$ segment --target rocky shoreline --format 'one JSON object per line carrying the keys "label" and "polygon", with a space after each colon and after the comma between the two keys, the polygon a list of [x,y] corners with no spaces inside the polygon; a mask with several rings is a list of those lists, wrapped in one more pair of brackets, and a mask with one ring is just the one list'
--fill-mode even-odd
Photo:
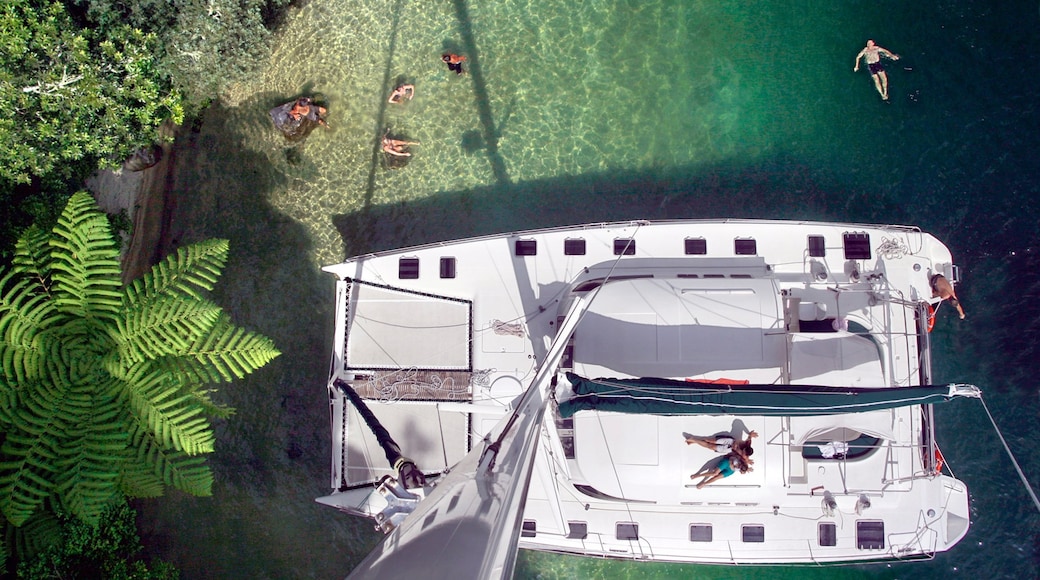
{"label": "rocky shoreline", "polygon": [[[163,257],[166,235],[172,210],[171,197],[175,153],[172,142],[162,143],[162,156],[158,163],[146,169],[138,171],[129,171],[125,169],[100,171],[86,181],[86,186],[96,199],[100,208],[108,214],[118,214],[124,210],[132,224],[128,240],[124,240],[121,262],[124,284],[141,276]],[[174,128],[164,126],[160,132],[165,137],[174,137]]]}

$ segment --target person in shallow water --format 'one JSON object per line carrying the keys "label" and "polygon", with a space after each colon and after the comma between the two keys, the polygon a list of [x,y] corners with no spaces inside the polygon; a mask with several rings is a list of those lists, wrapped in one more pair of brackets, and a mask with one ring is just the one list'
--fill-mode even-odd
{"label": "person in shallow water", "polygon": [[398,104],[402,103],[405,98],[411,100],[414,95],[414,85],[410,84],[403,84],[394,89],[388,100],[389,103]]}
{"label": "person in shallow water", "polygon": [[288,115],[297,121],[301,121],[304,117],[325,127],[328,126],[325,120],[327,112],[326,108],[313,103],[309,97],[300,97],[294,104]]}
{"label": "person in shallow water", "polygon": [[951,283],[941,274],[936,274],[931,277],[930,282],[933,292],[933,297],[937,297],[948,302],[957,309],[960,319],[964,319],[966,315],[958,299]]}
{"label": "person in shallow water", "polygon": [[389,130],[387,130],[382,140],[382,147],[383,151],[391,155],[403,157],[407,157],[413,155],[408,151],[408,147],[412,145],[419,145],[419,142],[414,142],[394,139],[389,136]]}
{"label": "person in shallow water", "polygon": [[467,60],[465,56],[450,53],[442,54],[442,59],[447,65],[449,69],[455,72],[459,75],[464,74],[462,63]]}
{"label": "person in shallow water", "polygon": [[871,74],[873,80],[877,91],[886,102],[889,98],[888,91],[888,82],[887,75],[881,62],[880,57],[884,56],[893,60],[899,60],[899,56],[878,45],[872,40],[867,40],[865,48],[856,56],[854,72],[858,72],[861,58],[865,61]]}

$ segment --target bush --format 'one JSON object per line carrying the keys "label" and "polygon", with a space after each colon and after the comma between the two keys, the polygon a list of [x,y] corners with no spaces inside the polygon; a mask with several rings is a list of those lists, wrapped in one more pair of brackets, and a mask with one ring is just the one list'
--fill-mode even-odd
{"label": "bush", "polygon": [[61,540],[35,556],[19,563],[16,576],[21,579],[43,579],[60,578],[68,580],[80,579],[143,580],[171,580],[179,578],[179,573],[172,564],[163,561],[153,562],[151,568],[137,557],[142,548],[136,530],[135,511],[125,503],[118,503],[106,510],[97,526],[91,526],[69,515],[59,515]]}

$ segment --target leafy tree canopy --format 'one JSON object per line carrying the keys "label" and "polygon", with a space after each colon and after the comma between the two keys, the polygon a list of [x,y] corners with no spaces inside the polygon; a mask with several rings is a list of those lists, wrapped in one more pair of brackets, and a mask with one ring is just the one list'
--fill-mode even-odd
{"label": "leafy tree canopy", "polygon": [[256,72],[270,53],[270,32],[291,0],[77,0],[78,4],[86,7],[89,21],[103,28],[124,23],[145,31],[155,33],[159,40],[163,68],[191,105],[198,106],[220,97],[230,85]]}
{"label": "leafy tree canopy", "polygon": [[21,526],[44,509],[67,513],[94,525],[105,507],[122,496],[151,497],[161,495],[168,484],[194,495],[210,495],[212,475],[202,456],[214,450],[214,434],[209,417],[227,417],[231,411],[212,402],[204,385],[241,378],[263,366],[279,354],[269,339],[234,326],[222,309],[204,296],[215,284],[227,259],[227,240],[211,240],[182,248],[130,285],[122,286],[117,246],[106,219],[88,193],[75,193],[50,234],[32,228],[19,241],[10,271],[0,271],[0,503],[0,511],[12,525]]}
{"label": "leafy tree canopy", "polygon": [[33,176],[68,173],[67,165],[85,158],[116,167],[138,147],[156,142],[158,126],[168,118],[178,124],[184,119],[180,97],[172,89],[156,58],[157,37],[126,25],[115,25],[100,31],[77,27],[63,4],[48,0],[5,0],[0,7],[0,109],[6,113],[0,117],[0,179],[27,184]]}

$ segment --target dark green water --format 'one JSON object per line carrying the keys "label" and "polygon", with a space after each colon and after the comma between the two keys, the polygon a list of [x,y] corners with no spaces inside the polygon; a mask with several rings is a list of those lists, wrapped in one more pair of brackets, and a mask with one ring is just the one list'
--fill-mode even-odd
{"label": "dark green water", "polygon": [[[964,274],[959,293],[969,318],[959,321],[943,308],[935,333],[937,380],[975,382],[1030,480],[1040,484],[1039,423],[1040,246],[1038,64],[1035,52],[1040,21],[1037,3],[925,2],[668,0],[436,2],[311,0],[287,22],[267,71],[234,91],[176,145],[171,246],[217,236],[231,239],[232,257],[216,296],[238,323],[271,336],[285,354],[250,380],[223,388],[221,396],[239,412],[219,428],[214,498],[173,496],[140,505],[149,551],[175,561],[189,578],[340,578],[380,539],[370,526],[312,502],[328,490],[329,437],[325,393],[332,325],[332,279],[317,269],[349,254],[499,231],[615,219],[687,217],[756,217],[916,224],[947,242]],[[1040,519],[979,404],[962,402],[939,409],[939,440],[949,464],[973,493],[973,526],[962,544],[929,562],[834,569],[732,568],[608,562],[521,552],[516,576],[554,578],[600,577],[823,578],[973,577],[1032,578],[1040,574]],[[323,95],[329,105],[331,130],[314,132],[300,147],[289,147],[268,121],[266,110],[302,93]],[[852,73],[853,58],[868,37],[904,58],[888,64],[891,104],[880,101],[865,70]],[[376,143],[386,127],[421,143],[407,167],[389,170]],[[416,99],[402,106],[386,104],[386,97],[400,77],[416,85]],[[467,76],[450,74],[439,57],[445,50],[469,55]]]}

